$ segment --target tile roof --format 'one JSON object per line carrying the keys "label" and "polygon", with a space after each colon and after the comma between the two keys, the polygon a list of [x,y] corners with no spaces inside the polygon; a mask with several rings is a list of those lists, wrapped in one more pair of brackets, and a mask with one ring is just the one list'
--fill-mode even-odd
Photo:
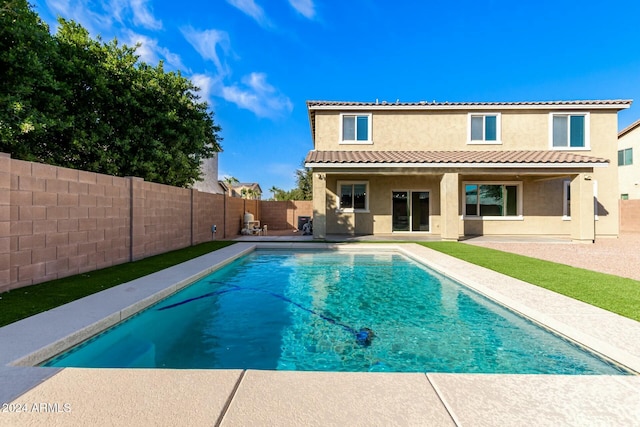
{"label": "tile roof", "polygon": [[476,107],[480,106],[495,107],[525,107],[529,106],[536,107],[579,106],[607,106],[627,108],[631,105],[632,100],[581,100],[537,101],[497,102],[430,102],[426,101],[410,102],[401,102],[397,101],[393,102],[382,101],[368,102],[354,102],[311,100],[306,102],[309,109],[316,107],[392,107],[396,106],[403,107],[424,107],[428,108],[439,107]]}
{"label": "tile roof", "polygon": [[504,165],[515,164],[519,165],[526,164],[542,166],[546,165],[597,164],[610,163],[607,159],[583,155],[565,151],[553,151],[549,150],[543,151],[321,151],[311,150],[307,156],[304,163],[325,164],[363,165],[368,164],[373,166],[387,164],[448,165],[500,164]]}

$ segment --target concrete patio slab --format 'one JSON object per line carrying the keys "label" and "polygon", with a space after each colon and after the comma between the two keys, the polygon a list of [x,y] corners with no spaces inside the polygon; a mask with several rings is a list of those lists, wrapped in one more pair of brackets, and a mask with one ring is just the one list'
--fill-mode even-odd
{"label": "concrete patio slab", "polygon": [[212,426],[217,423],[242,373],[240,370],[156,370],[100,369],[76,369],[67,368],[44,383],[26,393],[12,403],[13,408],[23,408],[21,412],[11,411],[0,414],[0,426],[158,426]]}
{"label": "concrete patio slab", "polygon": [[440,426],[454,426],[453,421],[426,378],[424,374],[300,372],[282,372],[249,370],[245,375],[222,421],[222,426],[234,426],[250,425],[307,426],[325,426],[329,425],[356,426],[427,425]]}
{"label": "concrete patio slab", "polygon": [[525,375],[478,375],[456,374],[427,374],[428,377],[459,426],[521,426],[525,427],[536,426],[637,426],[640,422],[640,377]]}
{"label": "concrete patio slab", "polygon": [[[0,404],[11,402],[23,394],[27,390],[35,387],[55,375],[63,369],[59,368],[46,368],[24,367],[12,367],[0,366]],[[2,412],[0,412],[0,425],[2,425]]]}

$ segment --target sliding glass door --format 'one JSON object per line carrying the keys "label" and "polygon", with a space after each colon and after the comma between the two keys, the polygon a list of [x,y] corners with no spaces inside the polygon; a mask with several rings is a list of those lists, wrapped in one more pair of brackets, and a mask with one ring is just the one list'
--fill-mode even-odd
{"label": "sliding glass door", "polygon": [[429,224],[429,191],[392,191],[392,231],[395,232],[426,232],[430,231]]}

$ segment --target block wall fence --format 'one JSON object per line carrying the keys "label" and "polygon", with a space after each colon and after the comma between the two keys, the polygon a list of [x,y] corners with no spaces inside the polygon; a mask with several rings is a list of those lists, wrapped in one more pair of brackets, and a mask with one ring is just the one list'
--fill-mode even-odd
{"label": "block wall fence", "polygon": [[[0,153],[0,292],[132,261],[216,239],[234,239],[240,232],[245,211],[251,213],[271,230],[294,229],[297,225],[297,216],[312,216],[312,202],[273,202],[248,200],[147,182],[140,178],[130,177],[124,178],[12,159],[7,153]],[[218,228],[214,237],[210,231],[213,224]]]}
{"label": "block wall fence", "polygon": [[635,200],[620,200],[620,233],[640,233],[640,198]]}

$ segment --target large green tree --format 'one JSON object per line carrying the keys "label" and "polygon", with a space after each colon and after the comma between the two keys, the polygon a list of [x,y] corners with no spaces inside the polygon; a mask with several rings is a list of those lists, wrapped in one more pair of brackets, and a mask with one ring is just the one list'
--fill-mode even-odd
{"label": "large green tree", "polygon": [[186,187],[200,178],[200,162],[220,149],[220,127],[216,125],[206,103],[200,101],[194,84],[178,72],[166,72],[162,62],[155,66],[139,61],[135,48],[120,45],[116,39],[105,44],[100,38],[92,39],[87,31],[76,22],[59,19],[59,27],[55,35],[51,35],[48,28],[29,7],[25,0],[15,0],[5,3],[0,10],[0,67],[8,71],[0,86],[0,151],[10,152],[13,157],[120,176],[138,176],[150,181]]}
{"label": "large green tree", "polygon": [[31,153],[30,142],[39,139],[56,121],[57,82],[51,66],[57,62],[57,49],[48,27],[30,8],[25,0],[2,1],[0,3],[0,150],[11,153],[16,159],[37,160]]}

